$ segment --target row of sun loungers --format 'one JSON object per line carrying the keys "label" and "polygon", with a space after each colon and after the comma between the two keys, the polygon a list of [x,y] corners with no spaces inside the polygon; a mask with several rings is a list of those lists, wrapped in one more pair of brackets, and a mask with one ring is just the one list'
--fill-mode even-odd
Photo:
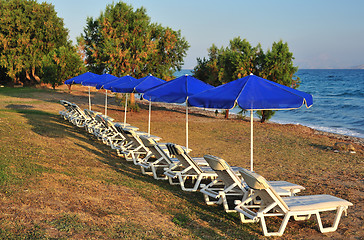
{"label": "row of sun loungers", "polygon": [[[202,158],[193,158],[188,154],[190,150],[173,143],[160,143],[161,137],[151,136],[135,127],[127,124],[113,122],[113,119],[100,113],[89,110],[82,110],[75,104],[62,100],[59,102],[66,108],[59,113],[64,119],[69,121],[76,126],[82,128],[116,151],[118,155],[140,167],[143,174],[147,174],[158,180],[166,180],[173,185],[179,185],[183,191],[195,192],[199,191],[203,194],[205,201],[208,205],[221,204],[226,212],[239,212],[242,223],[253,222],[260,222],[265,236],[278,236],[282,235],[291,216],[296,220],[306,220],[315,214],[321,232],[330,232],[336,230],[341,216],[352,204],[345,200],[333,196],[327,195],[295,196],[298,192],[306,189],[302,186],[284,181],[267,181],[261,176],[244,168],[229,166],[226,161],[216,156],[206,155]],[[273,216],[283,216],[283,220],[278,232],[268,232],[265,219]],[[332,227],[324,227],[320,218],[320,212],[337,211]]]}

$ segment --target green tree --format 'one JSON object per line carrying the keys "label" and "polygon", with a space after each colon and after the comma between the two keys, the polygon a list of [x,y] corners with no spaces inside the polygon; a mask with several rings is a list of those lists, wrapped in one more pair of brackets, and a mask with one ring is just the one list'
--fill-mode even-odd
{"label": "green tree", "polygon": [[84,73],[86,70],[85,66],[82,60],[75,47],[68,47],[62,46],[53,50],[47,55],[43,57],[42,65],[43,74],[42,78],[42,82],[51,84],[53,88],[54,88],[60,85],[66,80],[73,77],[78,75]]}
{"label": "green tree", "polygon": [[213,44],[208,50],[208,59],[205,58],[201,59],[202,58],[197,58],[197,65],[192,72],[193,72],[194,77],[203,81],[213,86],[218,86],[224,83],[219,79],[219,69],[220,69],[218,65],[218,57],[223,50],[224,49],[218,49],[216,45]]}
{"label": "green tree", "polygon": [[87,66],[90,71],[97,73],[107,72],[117,76],[123,76],[128,74],[137,78],[150,74],[165,79],[171,78],[174,71],[180,70],[189,45],[181,35],[180,31],[175,31],[167,27],[163,27],[159,24],[151,23],[146,11],[143,7],[139,8],[134,11],[132,7],[122,2],[108,5],[103,13],[96,19],[88,18],[84,32],[79,39],[79,43],[84,50]]}
{"label": "green tree", "polygon": [[[293,54],[289,50],[288,44],[281,40],[278,42],[274,42],[271,49],[265,54],[264,59],[260,73],[259,72],[260,76],[267,79],[280,84],[294,88],[298,87],[300,82],[298,77],[294,75],[297,71],[299,69],[292,64],[294,59]],[[261,122],[270,119],[274,115],[275,111],[269,110],[258,111],[257,114],[261,118]]]}
{"label": "green tree", "polygon": [[0,66],[7,70],[7,74],[15,84],[23,83],[28,84],[40,83],[39,75],[41,71],[43,56],[47,55],[50,51],[61,46],[70,45],[70,42],[67,41],[68,34],[68,30],[64,27],[63,20],[57,16],[53,5],[46,3],[39,4],[34,0],[0,0]]}
{"label": "green tree", "polygon": [[245,39],[242,40],[239,36],[230,41],[229,47],[227,48],[219,58],[220,74],[220,78],[224,80],[225,83],[244,77],[252,73],[255,74],[258,70],[258,60],[262,51],[259,43],[256,47],[252,47],[250,43]]}
{"label": "green tree", "polygon": [[[230,41],[229,47],[219,49],[214,45],[208,50],[210,58],[201,60],[199,57],[197,60],[197,66],[195,67],[193,72],[194,76],[201,80],[214,85],[215,86],[229,82],[246,76],[252,73],[256,75],[267,79],[290,87],[297,88],[299,85],[299,78],[294,75],[298,68],[293,66],[293,54],[289,51],[288,44],[283,42],[281,39],[278,43],[274,42],[271,49],[264,53],[259,43],[255,48],[245,39],[238,37]],[[258,111],[257,113],[261,120],[263,122],[273,116],[274,111]],[[214,48],[216,55],[210,55],[210,54]]]}

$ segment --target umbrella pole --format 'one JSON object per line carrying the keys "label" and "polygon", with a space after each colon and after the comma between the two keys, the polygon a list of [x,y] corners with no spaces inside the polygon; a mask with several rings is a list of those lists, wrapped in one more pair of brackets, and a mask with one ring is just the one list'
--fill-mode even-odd
{"label": "umbrella pole", "polygon": [[150,130],[151,116],[151,101],[149,101],[149,112],[148,127],[148,136],[150,136]]}
{"label": "umbrella pole", "polygon": [[251,125],[250,123],[251,127],[251,168],[250,166],[252,172],[253,170],[253,110],[250,111]]}
{"label": "umbrella pole", "polygon": [[105,116],[107,116],[107,91],[109,90],[105,90]]}
{"label": "umbrella pole", "polygon": [[91,112],[91,104],[90,91],[90,86],[88,87],[89,101],[89,109]]}
{"label": "umbrella pole", "polygon": [[125,93],[126,99],[125,105],[124,120],[124,128],[126,125],[126,119],[127,107],[127,103],[128,97],[127,93]]}
{"label": "umbrella pole", "polygon": [[189,151],[188,144],[188,137],[189,139],[188,134],[188,104],[186,100],[186,149],[187,153]]}

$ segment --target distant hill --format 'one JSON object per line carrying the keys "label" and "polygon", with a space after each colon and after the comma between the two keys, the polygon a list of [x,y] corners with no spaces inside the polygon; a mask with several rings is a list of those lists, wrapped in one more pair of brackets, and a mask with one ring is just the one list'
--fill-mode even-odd
{"label": "distant hill", "polygon": [[364,64],[360,65],[352,67],[352,69],[364,69]]}

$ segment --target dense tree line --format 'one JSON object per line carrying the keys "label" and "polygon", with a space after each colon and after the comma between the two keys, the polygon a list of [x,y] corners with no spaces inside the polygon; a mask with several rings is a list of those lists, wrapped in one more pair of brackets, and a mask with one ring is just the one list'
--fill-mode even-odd
{"label": "dense tree line", "polygon": [[[0,72],[0,76],[7,76],[2,79],[10,79],[12,84],[19,84],[32,85],[40,83],[44,74],[43,67],[47,65],[44,59],[54,58],[58,71],[67,72],[67,68],[76,66],[69,66],[57,61],[54,55],[55,51],[67,51],[67,54],[74,55],[76,52],[68,38],[68,31],[64,26],[63,20],[57,16],[53,5],[46,3],[39,3],[33,0],[0,0]],[[79,56],[77,60],[77,68],[82,70],[82,60]],[[60,84],[55,79],[49,80],[45,82],[51,82],[54,86]],[[66,73],[65,78],[73,74],[67,75]]]}
{"label": "dense tree line", "polygon": [[[293,55],[289,50],[288,44],[281,41],[273,43],[271,48],[265,52],[262,49],[260,44],[254,47],[245,39],[238,37],[230,41],[229,46],[219,48],[213,44],[208,50],[208,58],[197,58],[197,66],[195,67],[193,72],[195,77],[204,81],[214,86],[217,86],[246,76],[252,73],[253,74],[289,87],[296,88],[299,86],[299,78],[294,75],[297,72],[298,68],[293,65]],[[256,113],[261,117],[262,122],[271,117],[274,113],[274,111],[260,111]]]}
{"label": "dense tree line", "polygon": [[[73,46],[68,37],[68,31],[64,26],[63,20],[57,16],[52,4],[38,2],[34,0],[0,0],[0,82],[10,82],[14,84],[34,85],[42,82],[49,83],[55,87],[70,78],[88,70],[97,74],[108,73],[120,77],[128,74],[137,78],[143,77],[148,74],[167,80],[173,78],[173,74],[176,70],[180,70],[189,45],[180,32],[151,22],[143,7],[134,10],[130,5],[120,2],[107,5],[104,11],[96,18],[88,17],[84,31],[78,39],[78,46]],[[288,44],[281,41],[273,43],[272,48],[264,52],[259,44],[254,47],[245,39],[238,37],[231,40],[229,46],[219,48],[213,45],[208,50],[208,58],[197,58],[198,64],[194,69],[194,76],[212,85],[217,86],[248,75],[252,73],[258,76],[295,88],[299,86],[299,79],[294,75],[298,68],[293,65],[293,54],[289,51]],[[274,112],[264,110],[261,114],[263,121],[271,116]]]}

